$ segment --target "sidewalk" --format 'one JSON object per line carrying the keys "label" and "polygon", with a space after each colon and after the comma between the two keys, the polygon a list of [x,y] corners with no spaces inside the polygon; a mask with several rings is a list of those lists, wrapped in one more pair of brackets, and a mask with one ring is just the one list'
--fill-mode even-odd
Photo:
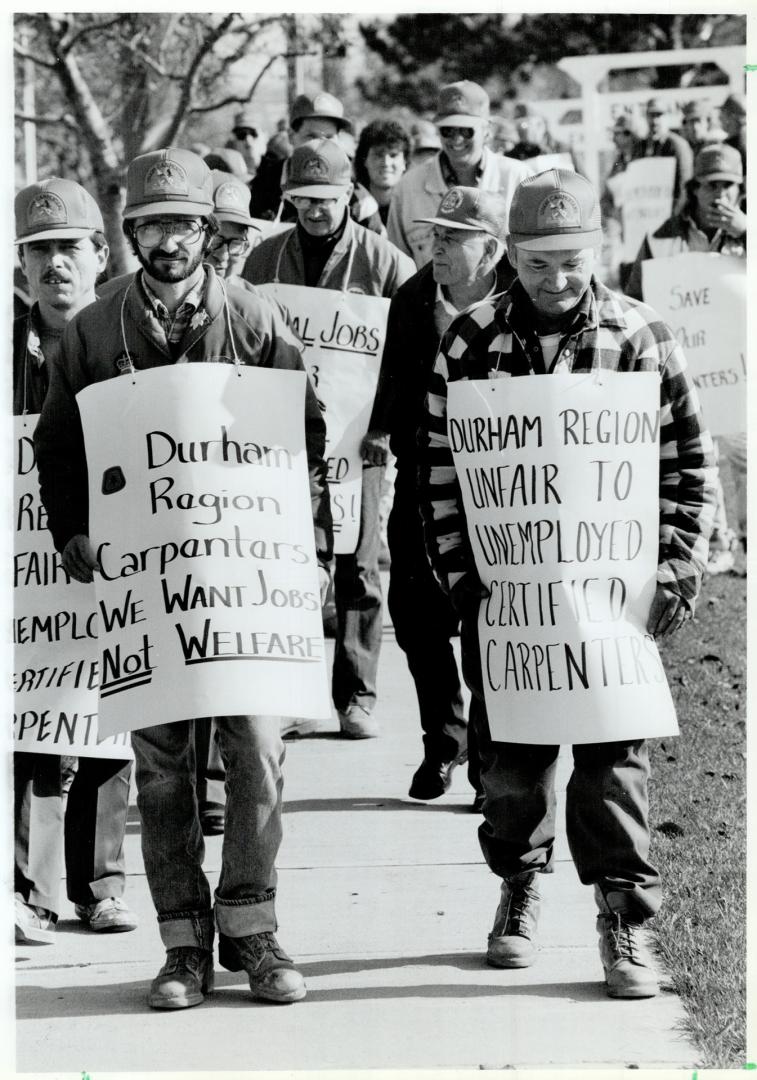
{"label": "sidewalk", "polygon": [[[555,874],[542,879],[543,899],[539,957],[532,968],[508,972],[486,967],[483,956],[498,897],[498,881],[484,865],[475,833],[480,818],[469,811],[472,796],[462,768],[456,771],[451,793],[429,805],[411,801],[405,793],[422,751],[412,683],[390,628],[386,628],[380,675],[381,738],[359,742],[344,741],[333,731],[287,744],[284,842],[279,861],[279,937],[307,978],[308,998],[292,1007],[253,1003],[244,976],[217,969],[215,994],[199,1007],[168,1014],[146,1007],[147,987],[161,965],[163,955],[141,862],[138,817],[133,807],[127,834],[128,900],[141,919],[138,931],[101,938],[81,930],[66,902],[53,947],[17,947],[17,1072],[116,1072],[208,1070],[419,1069],[587,1068],[694,1068],[697,1052],[675,1033],[683,1014],[679,1000],[668,990],[652,1001],[612,1001],[605,996],[596,943],[593,892],[580,885],[561,837]],[[219,872],[221,837],[207,839],[206,867],[213,887]]]}

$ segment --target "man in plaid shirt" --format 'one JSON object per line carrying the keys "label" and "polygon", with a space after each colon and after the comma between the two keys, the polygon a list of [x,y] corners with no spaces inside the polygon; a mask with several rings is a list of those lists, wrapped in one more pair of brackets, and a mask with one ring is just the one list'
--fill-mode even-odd
{"label": "man in plaid shirt", "polygon": [[[714,505],[714,466],[711,437],[702,427],[697,396],[674,334],[649,307],[608,290],[592,276],[602,240],[599,206],[591,183],[573,172],[550,170],[520,183],[510,210],[508,251],[518,277],[508,291],[459,316],[447,330],[432,377],[419,436],[419,486],[428,552],[435,573],[462,617],[463,675],[485,714],[477,625],[480,598],[487,593],[477,575],[447,431],[447,385],[449,381],[604,370],[660,372],[660,525],[657,585],[646,629],[657,637],[676,631],[692,613],[706,562]],[[659,874],[649,862],[648,792],[649,764],[645,740],[574,745],[574,768],[567,794],[567,828],[571,852],[581,881],[593,885],[600,913],[597,926],[608,994],[613,997],[648,997],[657,994],[657,983],[638,930],[659,908],[661,897]],[[480,732],[485,820],[478,833],[488,866],[502,879],[501,898],[490,937],[486,961],[495,967],[514,968],[532,964],[539,902],[536,874],[552,871],[555,826],[554,779],[559,746],[493,742],[488,731]]]}

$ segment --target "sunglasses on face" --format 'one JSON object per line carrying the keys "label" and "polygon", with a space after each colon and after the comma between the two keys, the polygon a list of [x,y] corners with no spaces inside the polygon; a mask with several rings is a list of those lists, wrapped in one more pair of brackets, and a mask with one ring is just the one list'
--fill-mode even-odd
{"label": "sunglasses on face", "polygon": [[290,196],[289,200],[296,209],[320,208],[329,209],[333,208],[339,200],[336,198],[322,198],[302,196]]}
{"label": "sunglasses on face", "polygon": [[446,140],[450,140],[457,137],[461,137],[466,140],[472,139],[475,133],[475,129],[471,127],[443,126],[438,129],[441,137]]}

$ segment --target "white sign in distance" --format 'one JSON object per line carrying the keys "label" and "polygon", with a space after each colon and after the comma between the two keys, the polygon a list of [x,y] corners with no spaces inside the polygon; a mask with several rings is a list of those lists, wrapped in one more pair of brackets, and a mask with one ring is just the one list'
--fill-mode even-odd
{"label": "white sign in distance", "polygon": [[621,208],[622,218],[624,260],[630,262],[635,260],[645,236],[659,227],[672,214],[676,161],[673,157],[647,157],[631,160],[625,170],[608,179],[607,183],[612,193],[615,204]]}
{"label": "white sign in distance", "polygon": [[96,579],[100,626],[100,726],[105,734],[204,716],[269,714],[326,718],[330,712],[304,428],[305,373],[211,363],[159,367],[88,386],[77,397],[83,424],[89,474],[90,534],[101,567]]}
{"label": "white sign in distance", "polygon": [[737,256],[705,252],[684,254],[642,261],[641,265],[643,297],[670,326],[683,349],[700,399],[704,421],[713,436],[736,434],[746,430],[746,260]]}
{"label": "white sign in distance", "polygon": [[659,528],[659,376],[655,373],[599,373],[455,382],[449,385],[448,428],[478,574],[490,594],[481,602],[478,623],[484,693],[493,740],[552,745],[631,740],[677,733],[676,715],[657,647],[645,626],[656,585]]}
{"label": "white sign in distance", "polygon": [[334,290],[275,283],[256,286],[261,292],[270,294],[288,310],[294,328],[305,347],[303,359],[312,379],[318,399],[323,405],[327,431],[326,453],[334,532],[335,554],[350,554],[356,550],[359,532],[363,466],[360,447],[369,425],[386,334],[390,299]]}

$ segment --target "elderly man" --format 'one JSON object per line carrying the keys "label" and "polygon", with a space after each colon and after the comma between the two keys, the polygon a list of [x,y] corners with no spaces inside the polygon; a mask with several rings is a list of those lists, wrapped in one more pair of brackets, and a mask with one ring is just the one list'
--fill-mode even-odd
{"label": "elderly man", "polygon": [[[122,898],[125,887],[124,839],[132,761],[80,757],[71,785],[64,799],[64,772],[59,755],[14,752],[14,873],[16,942],[20,944],[52,944],[58,916],[61,863],[65,855],[67,895],[86,927],[97,932],[121,932],[135,929],[137,920]],[[108,252],[101,211],[89,193],[74,181],[55,178],[22,189],[16,197],[16,240],[21,264],[35,301],[29,313],[14,321],[13,389],[15,415],[40,413],[64,330],[77,313],[95,300],[95,283],[107,264]]]}
{"label": "elderly man", "polygon": [[[289,163],[285,196],[297,212],[297,225],[262,242],[249,256],[242,275],[253,284],[276,282],[391,298],[414,269],[412,261],[385,239],[355,223],[347,212],[353,188],[349,158],[335,141],[324,139],[310,141],[296,148]],[[379,570],[379,505],[383,468],[366,461],[363,469],[359,535],[354,554],[337,554],[334,581],[337,627],[331,694],[339,715],[341,735],[348,738],[373,738],[380,732],[373,711],[376,700],[376,679],[381,639],[381,592]],[[299,733],[307,733],[303,723]]]}
{"label": "elderly man", "polygon": [[[137,370],[177,363],[239,362],[249,365],[302,371],[300,345],[273,305],[229,283],[222,289],[213,269],[203,263],[214,231],[212,175],[202,160],[187,150],[168,148],[136,157],[128,166],[124,230],[141,267],[134,277],[125,277],[105,298],[81,312],[67,329],[35,438],[43,499],[53,535],[67,571],[79,580],[91,581],[98,564],[88,534],[87,470],[80,416],[75,395],[91,382],[117,377],[133,365]],[[215,721],[227,772],[227,808],[220,877],[215,893],[215,919],[219,932],[219,959],[224,968],[246,971],[254,998],[287,1004],[305,997],[304,980],[275,938],[276,855],[280,844],[283,748],[277,716],[215,716]],[[192,719],[132,731],[145,869],[167,957],[151,986],[148,1002],[153,1008],[172,1009],[198,1005],[213,988],[213,908],[209,886],[202,869],[203,846],[192,774]],[[304,423],[323,592],[331,550],[331,523],[323,457],[326,431],[312,389],[307,383]]]}
{"label": "elderly man", "polygon": [[[711,438],[702,429],[696,394],[674,334],[651,309],[609,291],[593,275],[603,240],[598,202],[590,182],[575,173],[551,169],[519,185],[510,209],[508,251],[518,278],[507,292],[461,315],[447,330],[433,375],[419,438],[419,485],[429,553],[436,574],[462,615],[463,672],[483,714],[485,709],[477,624],[482,587],[475,566],[447,431],[447,386],[455,380],[590,372],[597,367],[620,372],[651,371],[660,374],[660,529],[658,582],[648,619],[647,632],[660,636],[676,630],[693,611],[705,561],[714,499]],[[660,906],[660,879],[649,860],[648,793],[649,764],[646,742],[639,740],[574,745],[566,812],[569,847],[581,881],[594,887],[599,913],[597,927],[607,989],[611,997],[649,997],[658,990],[640,930]],[[539,875],[553,870],[555,826],[555,771],[559,746],[492,741],[484,723],[478,733],[485,820],[478,833],[488,866],[502,879],[501,897],[488,943],[487,963],[500,968],[526,967],[534,962]],[[556,563],[551,573],[557,581],[562,573]]]}
{"label": "elderly man", "polygon": [[453,318],[474,304],[503,291],[512,282],[513,272],[505,253],[507,202],[500,194],[455,185],[442,199],[435,216],[426,221],[433,229],[432,260],[403,285],[392,300],[378,391],[363,449],[366,459],[378,465],[385,464],[389,445],[397,460],[397,476],[388,532],[391,559],[388,604],[397,639],[414,680],[423,732],[424,758],[412,779],[409,796],[423,800],[438,798],[448,790],[455,766],[468,754],[468,777],[477,794],[473,809],[480,809],[481,801],[474,724],[466,725],[460,679],[451,640],[459,629],[459,616],[433,576],[426,553],[418,503],[416,434],[428,385],[442,335]]}
{"label": "elderly man", "polygon": [[648,137],[639,140],[634,149],[634,158],[657,157],[673,157],[676,163],[674,179],[673,200],[673,209],[677,208],[685,193],[685,185],[691,177],[693,169],[693,153],[686,139],[670,130],[670,115],[663,103],[658,98],[652,98],[646,103],[646,117],[648,128]]}
{"label": "elderly man", "polygon": [[493,152],[485,146],[489,133],[490,105],[487,93],[476,83],[466,80],[441,87],[435,121],[443,148],[432,158],[407,172],[394,190],[387,225],[388,238],[402,251],[412,256],[420,269],[431,259],[431,226],[424,220],[434,216],[441,199],[450,187],[457,185],[468,186],[501,193],[508,205],[519,182],[530,174],[528,168],[521,163]]}

